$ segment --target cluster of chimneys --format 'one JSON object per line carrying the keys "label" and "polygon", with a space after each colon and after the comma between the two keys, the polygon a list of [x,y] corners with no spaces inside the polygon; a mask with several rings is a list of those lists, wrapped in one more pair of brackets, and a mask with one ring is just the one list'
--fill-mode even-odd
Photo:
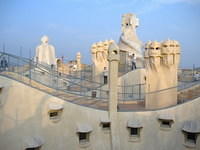
{"label": "cluster of chimneys", "polygon": [[106,40],[102,42],[103,41],[101,41],[93,44],[91,48],[92,53],[96,53],[96,50],[98,50],[98,51],[102,49],[102,50],[106,50],[107,51],[110,44],[114,42],[113,40]]}
{"label": "cluster of chimneys", "polygon": [[147,42],[145,45],[145,55],[143,56],[147,56],[153,54],[154,54],[153,51],[156,53],[157,50],[157,53],[165,54],[166,52],[166,54],[171,53],[180,53],[180,46],[178,41],[172,40],[167,40],[163,42],[151,41]]}
{"label": "cluster of chimneys", "polygon": [[[178,41],[172,40],[165,40],[167,41],[159,42],[155,41],[151,41],[147,42],[145,46],[144,57],[146,60],[150,58],[160,58],[164,61],[161,61],[165,64],[166,63],[167,65],[172,64],[179,64],[180,50],[180,45]],[[173,56],[171,60],[170,61],[170,56]]]}

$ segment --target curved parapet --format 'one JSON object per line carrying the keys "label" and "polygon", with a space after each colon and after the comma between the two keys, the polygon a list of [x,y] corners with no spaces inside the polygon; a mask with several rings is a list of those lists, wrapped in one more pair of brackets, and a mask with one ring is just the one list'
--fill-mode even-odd
{"label": "curved parapet", "polygon": [[[123,111],[125,112],[118,111],[117,120],[112,122],[108,117],[108,112],[103,110],[93,109],[89,107],[74,104],[36,89],[21,83],[0,76],[0,84],[6,88],[1,92],[0,123],[1,130],[0,135],[0,149],[19,150],[27,148],[22,146],[42,146],[41,149],[52,150],[58,149],[61,150],[67,147],[69,150],[80,149],[111,150],[111,142],[115,137],[119,137],[119,141],[112,141],[113,146],[114,145],[120,144],[120,149],[125,150],[134,149],[142,150],[151,149],[149,150],[162,149],[165,147],[170,150],[175,150],[197,149],[200,147],[199,132],[199,125],[200,111],[199,107],[200,103],[200,97],[194,100],[183,104],[168,108],[151,111],[145,110]],[[60,106],[52,109],[62,109],[59,122],[53,121],[49,113],[49,110],[53,108],[49,106],[51,104],[55,104]],[[88,138],[86,141],[80,140],[80,133],[86,134]],[[136,129],[139,136],[131,136],[131,130]],[[196,143],[186,135],[198,136]],[[172,121],[171,126],[166,126],[165,121],[169,122]],[[109,124],[110,126],[103,127],[103,123]],[[112,128],[116,134],[110,134]],[[187,148],[191,142],[193,148]],[[110,127],[113,125],[118,125],[117,128]],[[67,97],[70,101],[73,97],[72,96],[68,97]],[[155,138],[148,138],[152,136],[153,134]],[[57,145],[61,145],[61,148],[59,149]],[[94,101],[90,102],[94,105]],[[131,108],[130,106],[126,108]]]}

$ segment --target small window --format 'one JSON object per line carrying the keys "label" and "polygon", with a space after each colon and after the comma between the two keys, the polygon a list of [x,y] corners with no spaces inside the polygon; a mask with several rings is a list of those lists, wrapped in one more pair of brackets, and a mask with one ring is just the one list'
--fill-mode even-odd
{"label": "small window", "polygon": [[51,120],[55,122],[59,121],[61,119],[61,115],[63,110],[62,106],[58,106],[60,107],[55,109],[54,108],[50,108],[49,113],[48,111],[49,115],[50,120]]}
{"label": "small window", "polygon": [[192,120],[194,121],[185,121],[183,125],[182,130],[184,134],[185,139],[184,144],[187,147],[195,148],[197,145],[196,146],[199,137],[200,131],[200,121]]}
{"label": "small window", "polygon": [[95,92],[97,91],[92,91],[92,98],[96,98],[97,93]]}
{"label": "small window", "polygon": [[90,146],[90,136],[93,129],[92,128],[89,124],[79,124],[77,127],[77,132],[79,144],[80,147],[85,148]]}
{"label": "small window", "polygon": [[171,128],[172,121],[170,120],[161,120],[160,127],[167,128]]}
{"label": "small window", "polygon": [[78,132],[80,133],[78,133],[79,135],[79,143],[85,143],[89,142],[89,133]]}
{"label": "small window", "polygon": [[135,136],[133,137],[139,136],[137,137],[141,136],[139,134],[139,128],[130,128],[130,136]]}
{"label": "small window", "polygon": [[158,118],[158,120],[160,124],[160,129],[162,130],[166,130],[166,131],[171,129],[172,127],[173,122],[174,124],[175,117],[173,115],[169,114],[160,114]]}
{"label": "small window", "polygon": [[102,128],[105,129],[110,129],[110,122],[102,122],[101,125],[102,123]]}
{"label": "small window", "polygon": [[132,120],[128,120],[127,125],[129,137],[128,135],[129,139],[129,141],[132,142],[139,142],[141,138],[141,131],[143,127],[140,121],[139,120],[131,119]]}
{"label": "small window", "polygon": [[190,147],[195,147],[196,145],[197,140],[198,136],[198,134],[197,133],[193,133],[185,132],[185,145],[186,145]]}
{"label": "small window", "polygon": [[104,84],[107,84],[108,82],[108,78],[105,74],[104,76]]}
{"label": "small window", "polygon": [[191,142],[192,143],[196,144],[197,136],[197,134],[193,133],[187,133],[187,140]]}
{"label": "small window", "polygon": [[56,111],[54,112],[50,112],[50,117],[52,118],[53,117],[57,117],[58,116],[58,112]]}
{"label": "small window", "polygon": [[136,127],[128,127],[129,133],[129,141],[132,142],[139,142],[141,140],[140,136],[141,128],[139,127],[140,128]]}

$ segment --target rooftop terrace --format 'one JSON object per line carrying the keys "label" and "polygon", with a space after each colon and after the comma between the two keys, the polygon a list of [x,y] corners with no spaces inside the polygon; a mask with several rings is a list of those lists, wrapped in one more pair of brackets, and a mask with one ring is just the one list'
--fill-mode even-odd
{"label": "rooftop terrace", "polygon": [[[17,81],[52,95],[72,103],[96,109],[104,110],[108,110],[108,91],[102,90],[101,87],[105,85],[89,80],[89,78],[81,78],[80,73],[72,74],[62,74],[56,71],[56,70],[40,64],[36,64],[35,62],[30,59],[24,58],[1,52],[0,54],[0,58],[6,58],[7,62],[7,66],[3,67],[1,65],[1,71],[0,75]],[[200,81],[192,81],[190,82],[183,83],[178,86],[149,93],[145,93],[140,90],[136,93],[128,93],[125,91],[122,93],[118,92],[118,111],[141,111],[148,110],[145,107],[145,94],[155,94],[169,91],[174,88],[178,89],[178,105],[185,102],[192,100],[200,96]],[[124,88],[137,88],[139,89],[146,85],[135,85]],[[93,90],[94,91],[100,94],[92,94]]]}

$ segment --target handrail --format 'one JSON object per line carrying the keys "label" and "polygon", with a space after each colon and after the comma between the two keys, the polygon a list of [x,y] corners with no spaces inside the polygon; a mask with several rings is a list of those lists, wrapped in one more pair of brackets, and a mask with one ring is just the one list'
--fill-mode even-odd
{"label": "handrail", "polygon": [[[51,88],[67,93],[73,94],[78,96],[89,97],[95,99],[108,100],[108,91],[100,88],[105,85],[103,85],[95,86],[96,82],[89,81],[73,76],[66,74],[61,74],[56,70],[42,64],[36,62],[30,59],[10,54],[4,52],[0,52],[2,58],[2,56],[4,56],[8,57],[9,65],[8,70],[4,70],[4,72],[9,72],[9,71],[17,74],[21,76],[27,77],[27,73],[29,75],[29,79]],[[198,84],[200,85],[200,82],[190,82],[190,84],[184,84],[172,87],[154,91],[148,92],[150,93],[145,93],[145,84],[130,85],[124,86],[117,86],[124,92],[118,92],[118,100],[122,101],[131,100],[144,100],[146,94],[153,94],[166,91],[173,89],[177,89],[179,91],[186,89]],[[43,78],[36,78],[41,76],[41,72],[45,74]],[[70,84],[66,86],[61,84],[66,82]],[[92,95],[92,90],[98,92],[94,95]],[[131,88],[136,88],[136,90],[131,92]],[[88,86],[87,87],[86,83],[92,85]],[[14,67],[14,70],[13,70],[9,67]],[[84,85],[80,84],[84,82],[86,82]],[[42,81],[46,79],[48,81]],[[72,78],[67,78],[70,76]],[[55,79],[55,84],[54,82]]]}

